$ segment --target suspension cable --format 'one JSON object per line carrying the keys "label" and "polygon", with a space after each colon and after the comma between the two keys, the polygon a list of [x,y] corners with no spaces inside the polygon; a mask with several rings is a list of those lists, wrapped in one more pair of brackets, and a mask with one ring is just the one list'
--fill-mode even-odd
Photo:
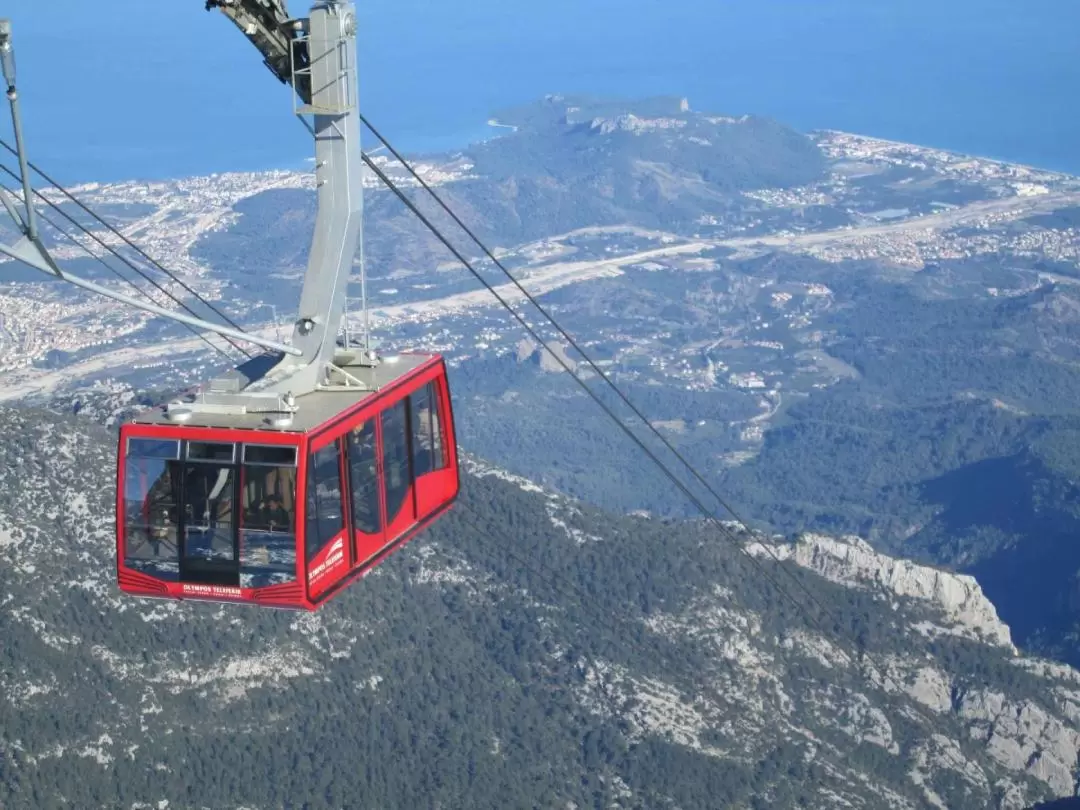
{"label": "suspension cable", "polygon": [[[472,240],[527,299],[553,326],[583,358],[588,365],[616,394],[646,427],[702,485],[742,528],[750,532],[749,525],[721,495],[649,420],[630,400],[609,376],[521,283],[446,203],[443,199],[419,174],[407,159],[361,114],[360,120],[416,181]],[[780,566],[818,608],[828,615],[827,609],[807,587],[805,583],[784,566]]]}
{"label": "suspension cable", "polygon": [[[604,631],[605,624],[610,626],[613,615],[609,612],[602,612],[603,606],[595,612],[590,609],[589,603],[597,601],[579,585],[565,578],[560,578],[541,570],[533,555],[524,555],[516,553],[511,546],[496,541],[487,530],[480,526],[477,520],[478,512],[474,509],[459,509],[452,513],[451,520],[456,519],[474,532],[473,540],[481,539],[481,545],[492,551],[502,554],[519,565],[550,588],[552,592],[561,602],[570,604],[585,613],[590,614],[591,626],[599,631],[600,639],[619,647],[623,644],[613,633]],[[613,697],[604,681],[604,674],[597,662],[597,657],[583,648],[582,655],[596,673],[598,687],[613,713],[618,714]],[[716,691],[715,686],[706,681],[696,667],[689,668],[681,667],[681,675],[693,682],[698,689],[698,695]],[[842,647],[836,647],[837,652],[849,666],[855,663]],[[799,615],[812,623],[812,618],[800,611]],[[837,688],[847,692],[848,688],[837,684]]]}
{"label": "suspension cable", "polygon": [[[149,263],[165,274],[230,326],[239,331],[244,331],[242,327],[204,298],[197,292],[146,253],[121,232],[99,216],[61,185],[33,163],[28,161],[28,166],[35,172],[103,226]],[[16,156],[18,152],[4,140],[0,138],[0,145]],[[253,356],[246,349],[236,347],[248,357]],[[115,251],[111,251],[115,254],[120,255]]]}
{"label": "suspension cable", "polygon": [[[38,216],[54,230],[77,246],[117,277],[120,281],[124,282],[153,302],[152,296],[145,290],[141,288],[110,264],[102,257],[96,254],[57,223],[44,212],[38,211]],[[212,349],[219,353],[229,362],[233,362],[234,358],[223,349],[209,340],[207,336],[201,333],[191,325],[184,324],[192,333],[203,341]],[[14,196],[13,190],[0,181],[0,188]],[[148,279],[157,286],[156,282],[152,279]],[[0,164],[0,168],[6,169],[8,168]],[[162,291],[168,295],[166,289]]]}
{"label": "suspension cable", "polygon": [[[771,584],[800,610],[804,607],[787,589],[782,586],[746,548],[735,534],[716,517],[701,501],[611,409],[570,367],[568,363],[549,349],[568,374],[605,413],[698,509],[709,523],[717,529],[720,535],[731,542]],[[547,344],[528,323],[498,292],[380,168],[367,154],[362,154],[363,161],[389,189],[507,310],[531,336],[547,349]],[[884,680],[892,680],[886,669],[876,664],[857,638],[854,645]],[[774,559],[780,569],[784,569],[780,557],[763,541],[762,548]],[[823,614],[839,626],[840,620],[815,599]],[[805,614],[821,633],[827,633],[817,617]]]}
{"label": "suspension cable", "polygon": [[[193,315],[197,314],[181,300],[172,294],[144,271],[113,250],[95,234],[87,229],[70,215],[35,189],[35,195],[115,257],[148,281],[169,298]],[[46,215],[39,211],[38,215],[56,231],[81,249],[124,282],[153,303],[153,297],[101,257]],[[184,324],[190,331],[231,362],[235,360],[225,350],[210,341],[208,337],[189,324]],[[8,166],[0,163],[0,168],[8,174],[18,179]],[[0,182],[0,187],[19,200],[15,192]],[[225,338],[232,346],[240,351],[244,350],[226,336]]]}

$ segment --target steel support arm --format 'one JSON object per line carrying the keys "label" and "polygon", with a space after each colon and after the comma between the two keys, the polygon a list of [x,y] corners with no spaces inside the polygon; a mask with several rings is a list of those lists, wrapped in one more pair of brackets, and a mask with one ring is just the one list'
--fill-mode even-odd
{"label": "steel support arm", "polygon": [[25,202],[25,220],[21,223],[29,237],[36,240],[38,236],[35,211],[29,200],[32,200],[30,179],[24,142],[16,81],[15,57],[12,42],[10,21],[3,18],[0,22],[0,64],[7,87],[6,94],[9,101]]}
{"label": "steel support arm", "polygon": [[316,390],[324,378],[327,366],[335,361],[337,338],[344,312],[348,284],[361,239],[362,197],[362,163],[357,84],[356,23],[355,5],[348,0],[316,0],[303,36],[311,53],[311,68],[305,71],[314,89],[310,103],[298,111],[312,116],[311,128],[314,134],[317,208],[313,237],[292,342],[303,353],[296,361],[286,357],[267,376],[264,383],[271,387],[286,387],[294,392]]}
{"label": "steel support arm", "polygon": [[61,269],[49,259],[42,248],[25,239],[12,246],[0,243],[0,252],[32,268],[86,290],[97,293],[133,307],[195,327],[298,357],[302,353],[298,348],[258,337],[251,334],[212,323],[158,306],[152,303],[131,297],[73,275]]}

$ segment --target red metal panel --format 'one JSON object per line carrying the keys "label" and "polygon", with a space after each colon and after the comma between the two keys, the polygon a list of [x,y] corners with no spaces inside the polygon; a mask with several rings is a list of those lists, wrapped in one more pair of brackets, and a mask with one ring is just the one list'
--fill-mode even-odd
{"label": "red metal panel", "polygon": [[121,564],[119,578],[120,588],[123,592],[138,596],[147,596],[180,600],[249,603],[312,610],[315,606],[305,600],[300,583],[288,583],[257,589],[188,583],[165,582],[128,569]]}
{"label": "red metal panel", "polygon": [[279,606],[288,606],[312,608],[305,598],[303,585],[300,581],[295,581],[253,590],[252,596],[255,603]]}
{"label": "red metal panel", "polygon": [[361,565],[367,561],[381,549],[385,544],[385,532],[370,534],[355,530],[354,532],[355,546],[355,555],[356,563]]}
{"label": "red metal panel", "polygon": [[415,484],[417,513],[421,518],[432,513],[445,504],[453,500],[458,494],[459,485],[457,467],[448,467],[441,470],[430,472],[420,477]]}
{"label": "red metal panel", "polygon": [[312,599],[316,599],[349,572],[349,551],[347,539],[347,529],[342,529],[307,565],[307,582],[308,592]]}
{"label": "red metal panel", "polygon": [[392,543],[388,544],[373,558],[350,573],[335,586],[322,595],[318,603],[312,606],[312,610],[317,609],[340,593],[357,580],[365,576],[378,565],[385,561],[390,555],[402,547],[414,538],[424,529],[448,511],[453,504],[448,502],[445,506],[415,525],[407,532]]}
{"label": "red metal panel", "polygon": [[128,429],[128,425],[121,425],[118,443],[117,456],[115,524],[114,528],[116,541],[116,568],[118,583],[123,591],[124,587],[121,578],[124,572],[123,560],[125,559],[124,533],[123,528],[125,524],[124,494],[125,490],[125,463]]}
{"label": "red metal panel", "polygon": [[154,595],[164,595],[168,593],[167,583],[139,572],[129,569],[120,562],[118,574],[118,582],[121,590],[127,592]]}
{"label": "red metal panel", "polygon": [[358,408],[336,416],[313,429],[309,434],[313,449],[317,450],[339,436],[343,435],[360,423],[382,411],[432,380],[445,375],[445,366],[441,356],[435,354],[429,361],[403,375],[371,397],[363,401]]}

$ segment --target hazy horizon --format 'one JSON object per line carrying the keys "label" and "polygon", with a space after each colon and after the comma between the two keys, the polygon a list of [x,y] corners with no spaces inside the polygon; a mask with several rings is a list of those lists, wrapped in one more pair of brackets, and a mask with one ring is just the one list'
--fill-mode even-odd
{"label": "hazy horizon", "polygon": [[[1080,173],[1080,115],[1064,102],[1080,80],[1080,60],[1073,59],[1072,31],[1078,30],[1080,7],[1065,8],[1040,0],[1018,7],[1001,0],[933,4],[926,0],[888,0],[873,6],[851,0],[825,0],[812,6],[793,0],[655,2],[592,0],[587,9],[569,0],[516,9],[487,0],[451,7],[419,0],[377,0],[361,4],[361,101],[368,117],[402,148],[424,151],[459,147],[486,133],[485,121],[499,108],[526,103],[553,91],[631,98],[660,94],[688,96],[693,107],[719,113],[768,115],[801,129],[837,129]],[[10,2],[27,134],[33,160],[65,182],[182,176],[220,171],[303,166],[311,151],[308,135],[292,118],[289,92],[267,72],[253,47],[218,12],[206,13],[200,1],[161,5],[151,23],[138,0],[114,0],[105,11],[76,0]]]}

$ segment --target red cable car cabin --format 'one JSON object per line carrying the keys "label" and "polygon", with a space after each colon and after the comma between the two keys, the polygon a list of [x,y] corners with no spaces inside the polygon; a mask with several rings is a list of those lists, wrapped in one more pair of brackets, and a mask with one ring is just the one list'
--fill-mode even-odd
{"label": "red cable car cabin", "polygon": [[299,406],[294,423],[286,428],[268,427],[264,414],[224,415],[198,414],[182,426],[169,422],[162,411],[150,411],[121,426],[117,515],[118,582],[122,592],[162,598],[248,602],[268,606],[314,610],[356,578],[366,573],[449,508],[460,490],[452,409],[445,365],[438,355],[402,354],[396,364],[383,363],[375,371],[380,390],[373,392],[316,391],[297,398]]}

